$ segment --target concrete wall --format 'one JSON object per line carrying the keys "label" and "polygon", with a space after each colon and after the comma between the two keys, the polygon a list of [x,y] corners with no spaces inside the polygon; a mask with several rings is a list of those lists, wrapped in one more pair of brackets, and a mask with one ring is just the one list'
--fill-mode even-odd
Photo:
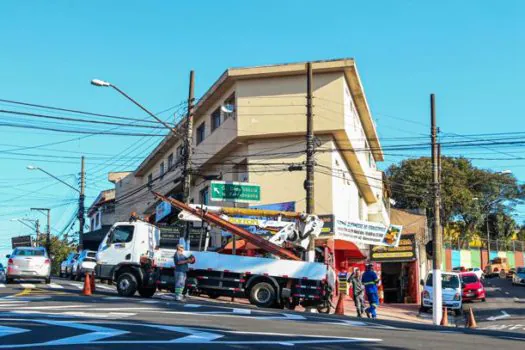
{"label": "concrete wall", "polygon": [[[446,271],[451,271],[452,268],[462,266],[467,268],[476,267],[484,268],[487,263],[487,254],[486,250],[473,249],[469,250],[460,250],[444,249],[444,256],[443,265]],[[490,251],[491,260],[495,257],[507,257],[510,267],[514,267],[523,266],[524,258],[524,252],[500,251]]]}

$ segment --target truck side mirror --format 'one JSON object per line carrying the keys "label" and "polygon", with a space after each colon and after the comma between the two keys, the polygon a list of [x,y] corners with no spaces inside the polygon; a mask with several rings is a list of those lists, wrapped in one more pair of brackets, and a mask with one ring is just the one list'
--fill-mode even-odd
{"label": "truck side mirror", "polygon": [[425,284],[423,279],[420,280],[420,285],[423,286],[425,285],[423,284]]}

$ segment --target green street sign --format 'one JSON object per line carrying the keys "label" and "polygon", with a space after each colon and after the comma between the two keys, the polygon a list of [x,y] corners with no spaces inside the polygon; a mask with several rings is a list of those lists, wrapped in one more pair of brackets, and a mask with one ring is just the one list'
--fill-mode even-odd
{"label": "green street sign", "polygon": [[255,184],[239,182],[212,181],[210,188],[210,201],[224,201],[228,202],[251,203],[260,201],[260,186]]}

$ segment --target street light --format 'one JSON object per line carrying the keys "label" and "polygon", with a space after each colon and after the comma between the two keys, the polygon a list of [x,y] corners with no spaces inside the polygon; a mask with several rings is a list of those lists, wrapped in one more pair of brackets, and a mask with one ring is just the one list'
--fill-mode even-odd
{"label": "street light", "polygon": [[62,183],[74,190],[80,193],[80,190],[76,188],[64,181],[50,173],[39,167],[31,165],[27,165],[29,166],[25,167],[29,170],[37,170],[41,171],[49,176]]}
{"label": "street light", "polygon": [[115,85],[109,82],[98,79],[92,79],[91,84],[98,87],[111,87],[136,105],[152,117],[158,122],[160,123],[175,134],[178,134],[178,130],[168,124],[159,118],[153,113],[147,109]]}

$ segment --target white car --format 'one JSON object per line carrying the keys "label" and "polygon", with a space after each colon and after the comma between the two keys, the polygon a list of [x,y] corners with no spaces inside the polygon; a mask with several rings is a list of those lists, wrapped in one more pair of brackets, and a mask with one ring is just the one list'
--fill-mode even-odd
{"label": "white car", "polygon": [[73,259],[76,254],[75,252],[71,252],[64,261],[63,260],[60,266],[60,277],[67,277],[68,273],[68,266],[71,266],[71,263]]}
{"label": "white car", "polygon": [[468,268],[467,271],[475,273],[479,280],[482,280],[484,277],[484,273],[482,269],[478,267],[473,267],[475,268]]}
{"label": "white car", "polygon": [[84,250],[81,252],[73,265],[73,270],[72,274],[76,280],[80,280],[86,273],[90,273],[94,272],[96,264],[96,251]]}
{"label": "white car", "polygon": [[6,276],[6,284],[12,283],[16,279],[43,279],[46,283],[50,283],[51,265],[51,261],[48,256],[47,251],[42,247],[38,247],[34,248],[30,247],[20,247],[14,249],[11,255],[7,255],[8,261]]}
{"label": "white car", "polygon": [[515,285],[525,285],[525,267],[517,267],[515,272],[512,278],[512,284]]}
{"label": "white car", "polygon": [[[461,280],[458,273],[442,272],[442,294],[443,306],[453,310],[457,315],[461,315],[462,309],[462,291]],[[433,300],[433,288],[432,273],[429,273],[425,281],[427,282],[421,281],[424,288],[422,295],[421,310],[422,312],[426,312],[432,308]]]}

